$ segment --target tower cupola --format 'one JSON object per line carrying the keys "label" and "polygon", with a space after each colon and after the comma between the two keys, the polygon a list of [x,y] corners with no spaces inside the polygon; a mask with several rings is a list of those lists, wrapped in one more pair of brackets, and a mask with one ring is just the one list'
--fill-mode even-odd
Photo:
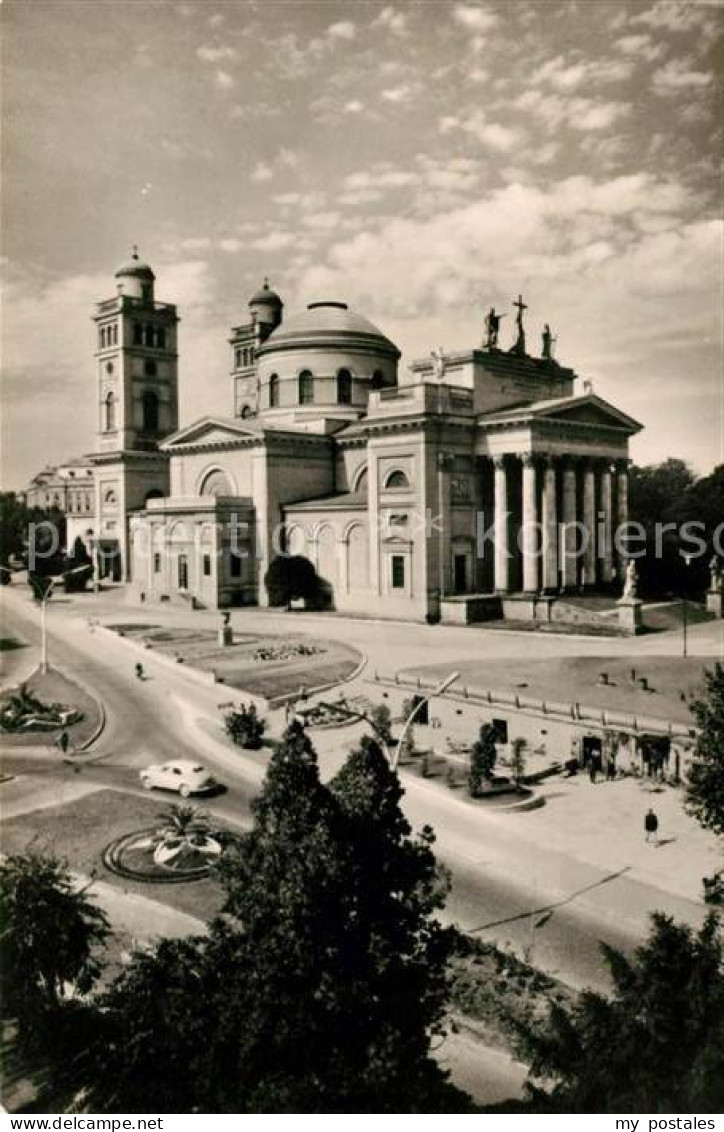
{"label": "tower cupola", "polygon": [[279,295],[269,287],[268,279],[264,278],[263,286],[249,299],[249,307],[253,322],[272,329],[277,327],[281,323],[282,317],[283,302]]}
{"label": "tower cupola", "polygon": [[150,265],[140,260],[137,248],[134,244],[130,260],[119,268],[115,274],[117,290],[118,294],[144,302],[153,303],[154,299],[154,291],[155,275]]}

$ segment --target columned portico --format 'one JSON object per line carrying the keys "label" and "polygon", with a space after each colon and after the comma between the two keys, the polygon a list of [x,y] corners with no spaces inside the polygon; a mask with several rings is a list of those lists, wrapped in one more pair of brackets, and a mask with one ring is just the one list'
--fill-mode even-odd
{"label": "columned portico", "polygon": [[494,585],[496,592],[507,593],[509,589],[508,525],[508,491],[506,458],[502,456],[494,457],[494,529],[495,547],[494,570]]}

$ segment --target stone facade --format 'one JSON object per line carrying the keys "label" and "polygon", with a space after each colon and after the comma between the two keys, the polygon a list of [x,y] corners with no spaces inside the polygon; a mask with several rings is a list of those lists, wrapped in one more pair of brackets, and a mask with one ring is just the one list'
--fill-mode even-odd
{"label": "stone facade", "polygon": [[[117,273],[118,295],[97,307],[99,439],[93,458],[97,539],[118,541],[127,577],[142,600],[192,600],[206,607],[268,602],[263,577],[278,553],[302,554],[313,563],[331,608],[350,613],[419,620],[441,616],[465,623],[495,600],[533,611],[546,595],[612,587],[621,576],[621,558],[612,533],[627,517],[628,443],[641,425],[595,394],[575,392],[576,373],[551,358],[489,346],[413,361],[404,377],[398,377],[399,350],[379,329],[341,302],[317,302],[290,318],[283,317],[283,302],[266,284],[250,300],[248,321],[234,328],[230,337],[233,417],[209,417],[177,429],[176,307],[154,302],[154,272],[135,258]],[[582,526],[590,537],[584,550],[576,544]]]}

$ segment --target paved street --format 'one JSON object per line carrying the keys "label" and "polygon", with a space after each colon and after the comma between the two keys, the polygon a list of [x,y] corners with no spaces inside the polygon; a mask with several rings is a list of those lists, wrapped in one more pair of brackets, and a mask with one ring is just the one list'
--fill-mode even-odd
{"label": "paved street", "polygon": [[[406,810],[415,828],[427,822],[437,830],[439,855],[453,871],[453,886],[448,913],[469,930],[509,943],[575,984],[605,985],[598,944],[601,939],[625,948],[632,947],[645,930],[648,911],[659,907],[698,923],[703,907],[631,878],[626,867],[606,870],[521,838],[515,824],[523,818],[480,813],[435,790],[426,782],[406,777]],[[258,759],[230,751],[193,726],[193,719],[217,717],[219,701],[229,698],[222,688],[196,685],[183,674],[144,655],[149,680],[140,683],[132,675],[137,655],[123,640],[89,630],[86,619],[90,614],[112,620],[141,620],[144,613],[120,602],[118,592],[52,606],[49,614],[51,659],[98,693],[107,708],[107,727],[94,749],[102,760],[80,771],[85,781],[136,792],[138,766],[172,757],[202,757],[230,787],[227,794],[211,802],[211,810],[226,821],[243,825],[249,821],[249,802],[261,777]],[[369,666],[384,658],[388,669],[421,658],[423,642],[435,661],[467,654],[514,652],[522,643],[518,635],[423,626],[392,626],[295,615],[295,629],[310,623],[317,634],[321,620],[329,637],[337,634],[367,650]],[[553,657],[581,649],[621,648],[622,641],[527,636],[525,647]],[[7,601],[6,629],[37,642],[36,613],[18,592]],[[334,771],[354,735],[329,732],[315,736],[324,774]],[[283,614],[245,611],[233,615],[234,624],[281,631],[289,622]],[[709,623],[698,627],[695,643],[703,655],[711,655],[718,643]],[[77,772],[52,760],[39,773],[65,779]],[[189,614],[153,610],[153,623],[181,623]],[[28,765],[13,759],[7,768],[28,771]],[[622,643],[637,651],[647,639]],[[206,621],[213,624],[212,614],[197,614]],[[657,652],[666,643],[657,637]]]}

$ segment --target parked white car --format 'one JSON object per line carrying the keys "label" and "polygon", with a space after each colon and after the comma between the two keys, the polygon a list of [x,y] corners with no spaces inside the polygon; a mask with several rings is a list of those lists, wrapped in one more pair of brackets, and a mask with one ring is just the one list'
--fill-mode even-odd
{"label": "parked white car", "polygon": [[193,794],[207,792],[216,786],[217,782],[206,767],[188,760],[180,760],[163,764],[151,765],[140,772],[141,783],[145,790],[156,788],[177,791],[183,798]]}

